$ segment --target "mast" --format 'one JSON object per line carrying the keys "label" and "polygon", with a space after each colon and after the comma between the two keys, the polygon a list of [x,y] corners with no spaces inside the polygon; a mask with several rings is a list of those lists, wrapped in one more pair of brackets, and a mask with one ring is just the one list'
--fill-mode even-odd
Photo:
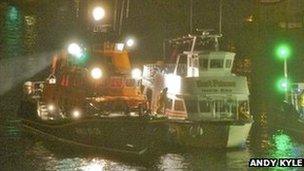
{"label": "mast", "polygon": [[123,24],[124,12],[125,4],[125,0],[122,0],[121,10],[120,15],[119,30],[119,34],[118,32],[120,38],[121,34]]}
{"label": "mast", "polygon": [[114,19],[113,23],[113,27],[114,31],[116,31],[117,17],[117,10],[118,0],[115,0],[114,3],[114,18],[112,19]]}
{"label": "mast", "polygon": [[219,34],[223,33],[222,32],[222,0],[218,0],[220,1],[219,4]]}
{"label": "mast", "polygon": [[190,35],[192,33],[193,27],[193,0],[190,0],[190,10],[189,21]]}

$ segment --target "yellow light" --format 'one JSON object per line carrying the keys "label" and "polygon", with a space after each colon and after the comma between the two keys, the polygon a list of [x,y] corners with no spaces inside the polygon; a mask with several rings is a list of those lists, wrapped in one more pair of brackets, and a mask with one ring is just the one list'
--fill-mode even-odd
{"label": "yellow light", "polygon": [[48,110],[52,112],[53,110],[54,112],[55,106],[51,104],[50,103],[47,107]]}
{"label": "yellow light", "polygon": [[80,111],[76,110],[75,109],[72,113],[73,118],[77,119],[77,117],[78,119],[81,115]]}
{"label": "yellow light", "polygon": [[100,79],[102,77],[102,73],[101,69],[96,67],[97,68],[93,68],[91,71],[91,75],[93,79]]}
{"label": "yellow light", "polygon": [[131,75],[132,73],[132,78],[135,79],[140,79],[142,75],[142,73],[140,69],[136,68],[134,70],[133,68]]}
{"label": "yellow light", "polygon": [[95,7],[93,10],[92,14],[95,21],[98,21],[104,18],[105,16],[105,10],[101,7]]}

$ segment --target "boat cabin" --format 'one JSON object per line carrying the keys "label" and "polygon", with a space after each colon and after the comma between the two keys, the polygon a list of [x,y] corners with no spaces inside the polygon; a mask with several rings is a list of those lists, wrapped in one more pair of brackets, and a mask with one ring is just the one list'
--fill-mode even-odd
{"label": "boat cabin", "polygon": [[[167,99],[164,112],[169,118],[176,119],[186,119],[194,121],[207,120],[235,120],[240,118],[240,115],[249,115],[249,91],[246,77],[241,76],[237,76],[231,72],[235,54],[231,52],[212,50],[202,50],[194,51],[193,47],[192,50],[184,52],[177,57],[177,60],[174,68],[169,65],[165,66],[166,70],[161,73],[159,72],[151,76],[150,70],[151,71],[155,72],[155,69],[150,68],[154,66],[145,65],[143,73],[143,84],[153,91],[155,91],[156,96],[160,96],[160,89],[167,88]],[[154,96],[153,101],[157,100],[158,98]],[[159,78],[163,78],[163,80],[159,82]],[[157,107],[157,102],[153,104]],[[186,63],[179,61],[185,61],[186,57]]]}
{"label": "boat cabin", "polygon": [[[165,77],[165,86],[168,87],[168,102],[166,106],[166,112],[169,117],[194,120],[215,119],[223,119],[228,120],[237,118],[239,112],[249,112],[248,99],[249,94],[246,77],[237,76],[231,73],[231,70],[235,54],[230,52],[212,51],[208,52],[196,52],[192,55],[195,57],[188,56],[191,65],[187,64],[187,77],[171,76],[176,78]],[[172,80],[176,80],[174,85]],[[170,81],[166,81],[167,78]]]}

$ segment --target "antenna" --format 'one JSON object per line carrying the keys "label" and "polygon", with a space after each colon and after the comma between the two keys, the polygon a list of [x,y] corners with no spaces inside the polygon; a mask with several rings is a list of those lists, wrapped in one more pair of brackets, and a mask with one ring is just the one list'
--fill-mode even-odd
{"label": "antenna", "polygon": [[190,35],[192,33],[193,27],[193,0],[190,0],[190,12],[189,21]]}
{"label": "antenna", "polygon": [[222,0],[219,0],[219,34],[223,33],[222,32]]}
{"label": "antenna", "polygon": [[130,0],[127,0],[126,14],[126,18],[129,18],[129,12],[130,4]]}
{"label": "antenna", "polygon": [[118,33],[120,37],[121,33],[123,24],[124,12],[125,4],[125,0],[122,0],[122,2],[120,14],[119,29],[119,33]]}
{"label": "antenna", "polygon": [[117,10],[118,0],[115,0],[114,3],[114,16],[113,27],[114,31],[116,31],[117,17],[117,12],[118,8]]}

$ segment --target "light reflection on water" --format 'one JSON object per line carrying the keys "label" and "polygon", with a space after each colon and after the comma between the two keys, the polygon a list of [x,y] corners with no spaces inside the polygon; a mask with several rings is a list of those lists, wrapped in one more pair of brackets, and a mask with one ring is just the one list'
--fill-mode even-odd
{"label": "light reflection on water", "polygon": [[[39,170],[143,170],[147,169],[168,170],[247,170],[248,160],[252,157],[271,157],[275,158],[288,157],[302,157],[304,153],[304,147],[294,141],[292,137],[285,133],[279,131],[271,135],[269,139],[263,139],[266,137],[261,134],[261,137],[255,135],[249,139],[257,139],[258,142],[248,142],[247,148],[240,150],[210,150],[204,149],[173,150],[176,152],[166,152],[158,156],[138,161],[134,161],[126,160],[117,155],[105,154],[102,152],[77,152],[33,138],[27,137],[22,137],[16,124],[11,124],[19,121],[17,120],[12,122],[13,117],[5,121],[7,127],[1,128],[2,134],[7,135],[1,138],[1,144],[5,147],[2,151],[1,162],[2,167],[7,168],[14,168],[12,163],[18,163],[25,168]],[[268,142],[267,147],[263,146],[264,142]],[[256,127],[252,131],[260,132]],[[281,170],[281,168],[273,168]]]}
{"label": "light reflection on water", "polygon": [[22,17],[19,10],[14,6],[8,6],[7,9],[7,13],[6,11],[4,26],[2,31],[4,36],[0,36],[3,37],[4,49],[4,56],[9,57],[7,58],[14,57],[21,55],[23,50],[22,44],[23,44],[22,38],[23,34],[22,21],[23,23]]}

